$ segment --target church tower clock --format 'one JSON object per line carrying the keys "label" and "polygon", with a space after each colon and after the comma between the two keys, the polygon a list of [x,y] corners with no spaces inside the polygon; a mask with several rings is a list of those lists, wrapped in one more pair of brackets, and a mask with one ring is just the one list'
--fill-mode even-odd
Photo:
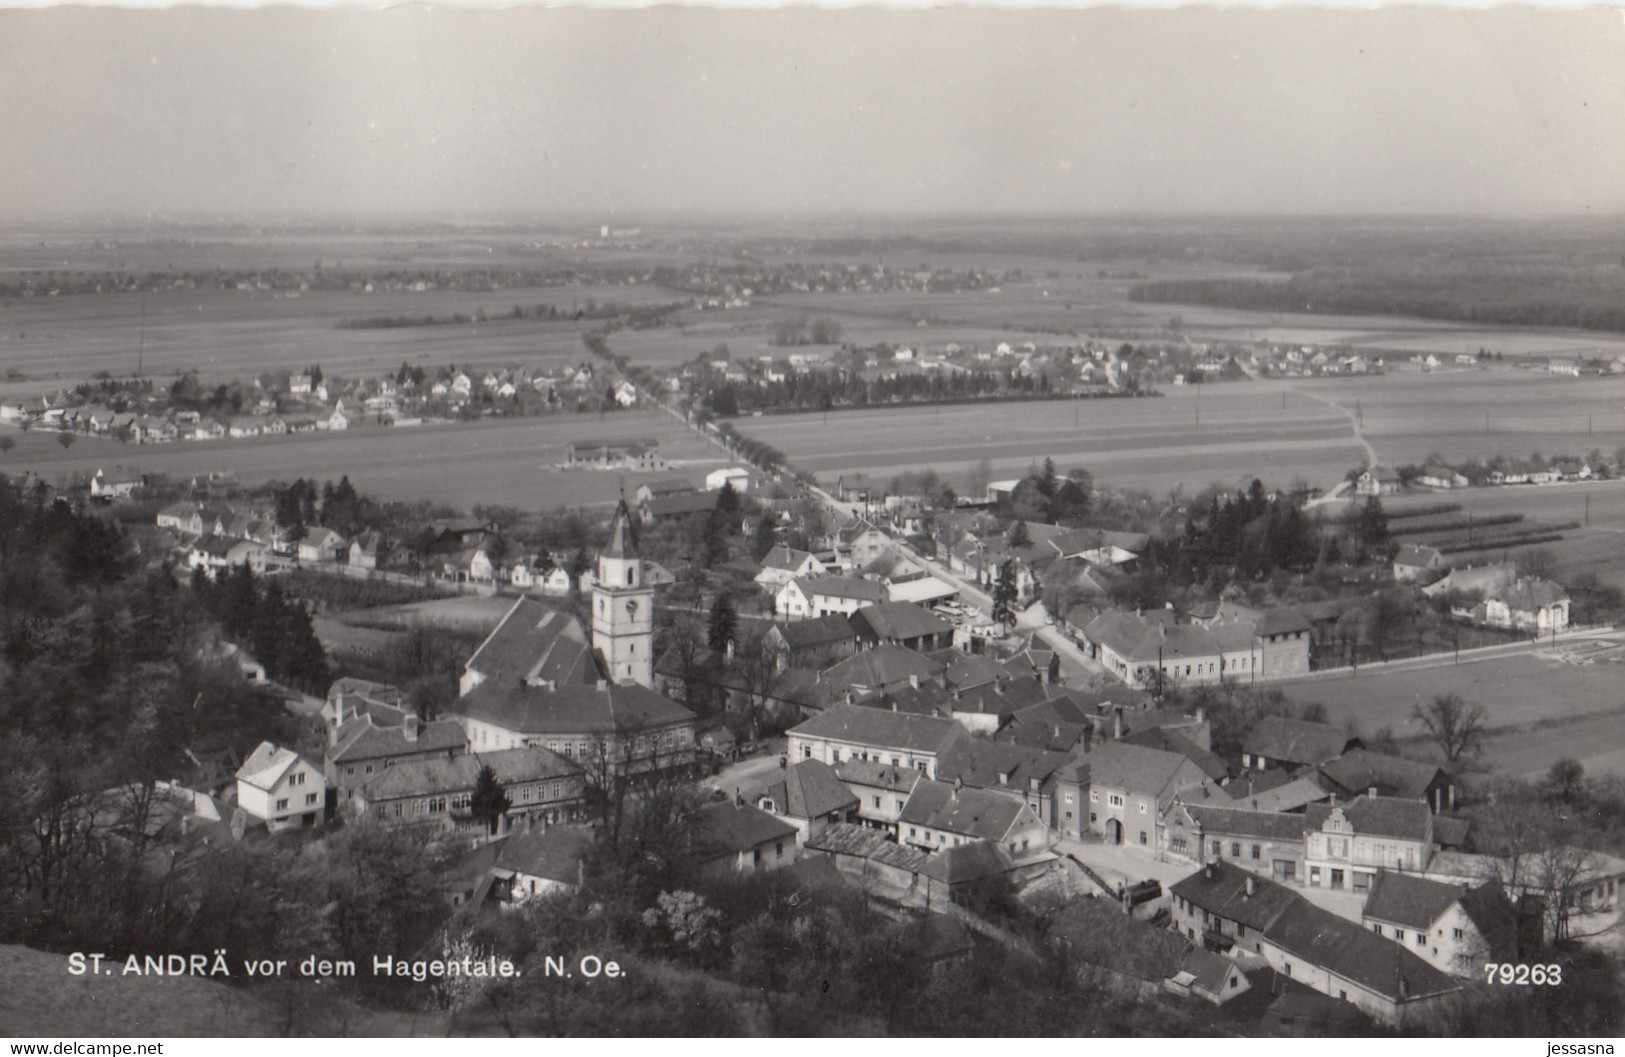
{"label": "church tower clock", "polygon": [[592,645],[606,661],[610,680],[619,683],[634,683],[653,688],[653,588],[644,584],[643,567],[632,538],[630,514],[623,495],[617,507],[611,524],[609,541],[598,557],[592,607]]}

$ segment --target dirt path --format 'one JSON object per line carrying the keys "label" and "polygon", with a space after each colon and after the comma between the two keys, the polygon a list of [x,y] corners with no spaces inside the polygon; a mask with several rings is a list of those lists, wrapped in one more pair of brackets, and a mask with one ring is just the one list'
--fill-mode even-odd
{"label": "dirt path", "polygon": [[1358,415],[1329,398],[1293,387],[1290,391],[1314,400],[1336,410],[1348,419],[1353,432],[1353,437],[1365,450],[1369,466],[1376,466],[1379,461],[1376,449],[1364,435]]}

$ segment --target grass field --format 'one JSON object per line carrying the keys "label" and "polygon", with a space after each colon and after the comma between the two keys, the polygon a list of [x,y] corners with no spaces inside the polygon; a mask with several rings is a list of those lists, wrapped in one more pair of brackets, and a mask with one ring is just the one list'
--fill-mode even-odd
{"label": "grass field", "polygon": [[477,504],[499,504],[534,510],[614,502],[623,484],[629,494],[652,474],[556,470],[569,442],[655,438],[675,473],[688,472],[696,481],[724,461],[720,453],[662,411],[629,411],[605,415],[572,415],[430,425],[409,428],[363,427],[335,433],[315,433],[224,441],[126,447],[115,441],[80,437],[65,454],[51,433],[9,434],[19,439],[15,450],[0,458],[0,471],[15,474],[31,469],[50,480],[123,464],[185,478],[217,471],[233,471],[244,484],[300,477],[335,479],[346,473],[360,493],[379,499],[429,500],[467,509]]}
{"label": "grass field", "polygon": [[1288,393],[1284,409],[1279,391],[1240,383],[1210,387],[1206,396],[1179,389],[1162,398],[1061,401],[877,409],[743,419],[736,423],[741,432],[781,449],[799,466],[832,480],[842,473],[860,472],[884,480],[905,469],[934,469],[962,482],[983,459],[990,462],[994,479],[1022,475],[1033,462],[1052,456],[1061,469],[1085,466],[1101,484],[1165,491],[1179,485],[1194,489],[1215,481],[1231,486],[1254,475],[1285,485],[1298,476],[1330,483],[1362,458],[1347,418],[1323,404]]}
{"label": "grass field", "polygon": [[1295,701],[1323,703],[1333,724],[1353,720],[1363,735],[1390,726],[1400,738],[1420,738],[1426,734],[1412,718],[1412,707],[1451,692],[1484,707],[1487,726],[1493,731],[1484,761],[1513,775],[1541,771],[1565,755],[1579,758],[1591,773],[1625,773],[1625,656],[1615,651],[1616,660],[1579,665],[1557,661],[1544,652],[1425,669],[1388,673],[1364,673],[1348,679],[1279,684]]}

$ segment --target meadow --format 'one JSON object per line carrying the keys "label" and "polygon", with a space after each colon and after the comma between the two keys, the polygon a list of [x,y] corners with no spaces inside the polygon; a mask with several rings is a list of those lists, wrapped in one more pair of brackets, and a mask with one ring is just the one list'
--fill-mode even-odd
{"label": "meadow", "polygon": [[1509,657],[1400,672],[1365,672],[1350,678],[1278,685],[1295,701],[1324,704],[1331,723],[1341,725],[1352,720],[1358,732],[1368,736],[1387,726],[1402,740],[1425,738],[1425,732],[1412,717],[1412,707],[1449,692],[1484,707],[1486,727],[1492,732],[1483,761],[1507,774],[1539,774],[1561,757],[1579,758],[1591,774],[1625,773],[1625,693],[1620,692],[1625,669],[1618,660],[1579,665],[1555,659],[1545,650]]}
{"label": "meadow", "polygon": [[183,479],[220,471],[234,472],[243,484],[308,477],[326,481],[346,474],[361,494],[383,500],[426,500],[467,510],[478,504],[498,504],[533,510],[614,503],[623,485],[629,494],[653,474],[557,469],[569,442],[653,438],[672,465],[671,473],[686,473],[698,483],[705,472],[724,464],[722,453],[661,411],[628,411],[602,415],[568,415],[403,427],[362,427],[349,430],[223,441],[134,446],[82,436],[64,453],[54,433],[8,433],[19,441],[14,449],[0,458],[0,471],[15,475],[29,469],[50,480],[122,464]]}

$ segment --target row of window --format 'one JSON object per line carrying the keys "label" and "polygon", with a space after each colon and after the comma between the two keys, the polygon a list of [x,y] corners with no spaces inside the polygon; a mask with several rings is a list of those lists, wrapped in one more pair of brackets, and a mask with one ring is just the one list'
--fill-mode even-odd
{"label": "row of window", "polygon": [[[282,798],[275,801],[275,810],[280,812],[288,810],[290,802],[289,798]],[[306,807],[317,805],[319,794],[315,793],[311,793],[306,795],[304,803]]]}

